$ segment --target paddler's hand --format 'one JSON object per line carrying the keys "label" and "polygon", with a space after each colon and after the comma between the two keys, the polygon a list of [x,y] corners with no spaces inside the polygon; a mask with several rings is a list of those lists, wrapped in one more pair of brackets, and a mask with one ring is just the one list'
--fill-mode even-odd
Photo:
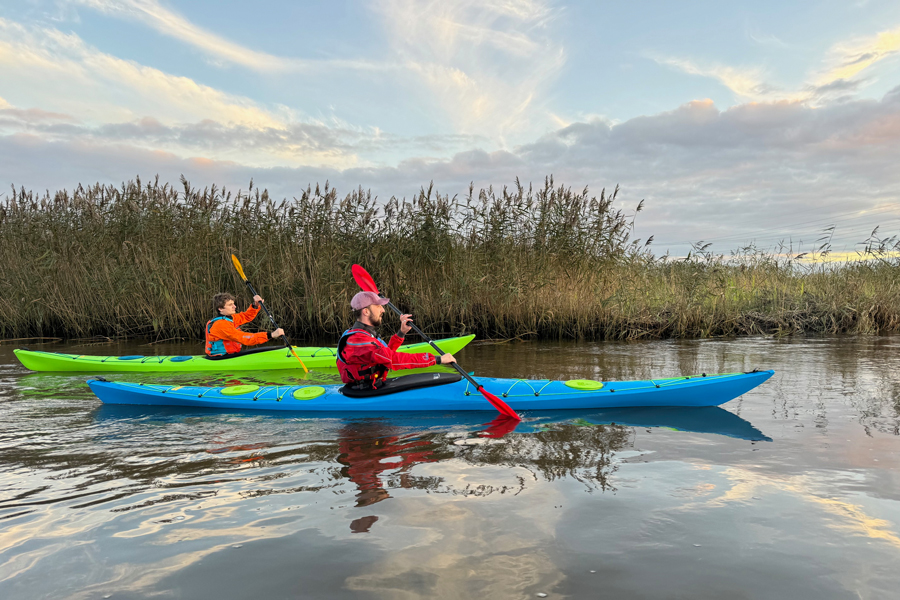
{"label": "paddler's hand", "polygon": [[264,302],[263,298],[257,294],[253,298],[253,302],[254,306],[259,307],[260,303]]}
{"label": "paddler's hand", "polygon": [[273,331],[270,335],[271,339],[275,339],[280,337],[284,335],[284,330],[281,328],[277,328],[277,329]]}
{"label": "paddler's hand", "polygon": [[436,364],[446,365],[457,362],[455,358],[451,353],[445,353],[440,357],[440,361]]}
{"label": "paddler's hand", "polygon": [[410,324],[409,324],[412,319],[412,314],[404,314],[400,316],[400,320],[401,324],[400,329],[401,334],[405,336],[412,328]]}

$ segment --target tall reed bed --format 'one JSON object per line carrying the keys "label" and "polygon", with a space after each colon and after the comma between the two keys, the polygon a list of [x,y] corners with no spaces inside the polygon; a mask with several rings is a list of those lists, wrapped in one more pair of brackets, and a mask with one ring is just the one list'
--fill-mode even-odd
{"label": "tall reed bed", "polygon": [[440,195],[429,187],[410,200],[379,201],[361,188],[342,197],[330,186],[309,188],[291,200],[275,201],[262,189],[233,194],[214,186],[200,190],[183,180],[180,187],[134,180],[119,187],[98,185],[43,195],[16,189],[0,205],[0,336],[107,336],[202,337],[203,325],[212,315],[211,296],[220,291],[245,292],[230,263],[230,253],[239,255],[246,272],[285,327],[297,339],[321,340],[332,338],[350,324],[349,299],[358,289],[350,276],[350,264],[360,263],[370,271],[383,291],[433,333],[473,332],[487,338],[519,337],[620,339],[805,332],[886,332],[900,329],[900,292],[894,284],[898,268],[881,242],[879,259],[832,267],[821,264],[805,268],[778,255],[749,251],[726,257],[698,252],[685,261],[656,258],[632,235],[632,215],[613,208],[617,190],[597,196],[557,185],[548,177],[540,188],[514,186],[469,191],[463,198]]}

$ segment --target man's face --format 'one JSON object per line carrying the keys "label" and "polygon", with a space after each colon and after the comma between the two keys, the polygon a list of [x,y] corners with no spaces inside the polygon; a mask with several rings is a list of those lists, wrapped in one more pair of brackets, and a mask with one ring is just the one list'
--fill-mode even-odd
{"label": "man's face", "polygon": [[218,309],[222,316],[233,316],[236,312],[236,306],[234,300],[227,300],[223,308]]}
{"label": "man's face", "polygon": [[384,312],[384,307],[380,305],[374,304],[366,308],[369,313],[369,320],[372,326],[379,326],[382,320],[382,316]]}

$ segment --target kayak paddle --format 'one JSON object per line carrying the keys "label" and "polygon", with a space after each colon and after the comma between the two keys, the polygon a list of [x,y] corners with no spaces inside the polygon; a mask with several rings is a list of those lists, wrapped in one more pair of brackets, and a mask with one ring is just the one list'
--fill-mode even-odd
{"label": "kayak paddle", "polygon": [[[252,296],[258,295],[252,285],[248,280],[238,259],[233,253],[231,257],[236,270],[247,286]],[[286,335],[281,336],[286,347],[300,363],[306,374],[309,370],[297,354],[291,345]],[[268,308],[265,306],[264,302],[260,302],[272,325],[277,329],[279,328]]]}
{"label": "kayak paddle", "polygon": [[[478,390],[500,413],[518,421],[522,420],[515,411],[499,398],[489,392],[455,362],[451,365]],[[369,273],[358,264],[354,264],[351,269],[354,279],[363,291],[372,292],[383,298]],[[445,354],[434,341],[413,323],[409,322],[412,329],[417,333],[438,352],[439,356]],[[404,314],[391,302],[386,305],[398,315]]]}

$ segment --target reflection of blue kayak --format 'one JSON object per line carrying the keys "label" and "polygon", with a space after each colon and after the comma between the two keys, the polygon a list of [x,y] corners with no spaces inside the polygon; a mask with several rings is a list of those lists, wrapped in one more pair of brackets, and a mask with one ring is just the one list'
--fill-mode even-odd
{"label": "reflection of blue kayak", "polygon": [[687,432],[704,433],[713,433],[736,438],[758,441],[773,441],[746,420],[728,411],[718,407],[695,407],[691,408],[673,407],[648,407],[646,408],[620,409],[603,409],[586,414],[583,418],[591,423],[620,425],[643,428],[664,428]]}
{"label": "reflection of blue kayak", "polygon": [[[571,424],[579,426],[615,425],[644,428],[664,428],[686,432],[715,434],[754,441],[772,441],[744,418],[718,407],[699,407],[693,408],[663,407],[656,408],[544,411],[529,417],[514,428],[516,433],[533,433],[551,429],[558,424]],[[463,428],[473,431],[485,429],[485,414],[469,412],[450,413],[429,412],[393,413],[388,417],[381,414],[336,412],[332,413],[315,413],[315,419],[335,419],[343,423],[383,423],[386,427],[407,429],[414,432],[433,431],[447,431]],[[157,422],[179,423],[198,418],[215,418],[216,414],[234,416],[235,410],[171,406],[149,406],[104,404],[97,409],[93,416],[99,421],[136,420],[148,419]],[[265,412],[267,418],[278,419],[284,417],[296,418],[296,413]],[[245,414],[260,415],[256,410]]]}
{"label": "reflection of blue kayak", "polygon": [[[323,412],[468,411],[494,411],[493,407],[465,380],[384,394],[361,397],[347,397],[340,386],[326,385],[200,387],[196,386],[159,385],[91,380],[89,384],[93,392],[105,403],[241,409]],[[487,390],[501,397],[516,411],[678,406],[683,407],[717,406],[750,391],[772,376],[773,370],[745,373],[708,375],[641,381],[609,382],[602,383],[586,380],[564,381],[478,378]],[[409,377],[439,378],[447,374],[426,374]]]}

